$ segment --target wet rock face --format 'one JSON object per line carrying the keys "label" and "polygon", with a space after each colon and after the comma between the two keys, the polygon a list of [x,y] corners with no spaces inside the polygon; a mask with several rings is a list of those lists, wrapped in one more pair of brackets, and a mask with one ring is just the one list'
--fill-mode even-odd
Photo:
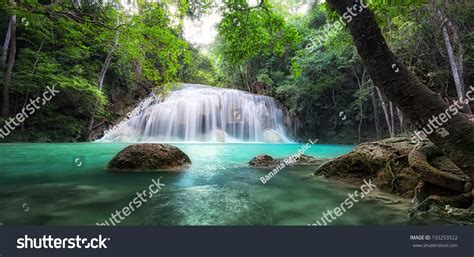
{"label": "wet rock face", "polygon": [[177,172],[182,171],[189,167],[192,162],[188,156],[178,148],[167,144],[138,144],[134,145],[130,145],[118,153],[108,164],[107,169],[112,171],[131,172],[143,172],[168,171]]}

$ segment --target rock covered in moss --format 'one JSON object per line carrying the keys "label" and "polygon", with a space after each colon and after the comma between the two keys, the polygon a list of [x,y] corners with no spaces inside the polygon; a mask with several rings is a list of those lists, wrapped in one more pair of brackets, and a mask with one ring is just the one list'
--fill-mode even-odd
{"label": "rock covered in moss", "polygon": [[267,155],[260,155],[255,157],[248,162],[249,166],[259,168],[273,168],[277,166],[282,163],[286,166],[313,166],[320,165],[325,162],[325,160],[316,158],[312,156],[306,155],[294,155],[284,158],[280,158],[276,159],[271,156]]}
{"label": "rock covered in moss", "polygon": [[410,168],[408,162],[408,155],[415,146],[408,138],[394,138],[375,142],[363,143],[359,145],[349,153],[322,165],[314,174],[317,175],[341,179],[346,181],[358,183],[367,178],[372,178],[379,189],[383,191],[393,193],[403,197],[410,198],[414,196],[414,190],[417,184],[418,179],[415,173]]}
{"label": "rock covered in moss", "polygon": [[192,162],[188,156],[178,148],[167,144],[135,144],[127,147],[118,153],[109,163],[107,167],[107,170],[129,172],[141,172],[170,171],[177,172],[182,171],[189,167]]}
{"label": "rock covered in moss", "polygon": [[266,155],[259,155],[253,158],[248,162],[249,166],[253,167],[262,168],[272,168],[278,165],[279,164],[278,160],[274,159],[272,156]]}

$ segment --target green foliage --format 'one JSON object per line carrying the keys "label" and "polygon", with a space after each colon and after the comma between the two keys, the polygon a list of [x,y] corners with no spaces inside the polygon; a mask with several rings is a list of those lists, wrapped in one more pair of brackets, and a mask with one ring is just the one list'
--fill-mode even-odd
{"label": "green foliage", "polygon": [[[110,100],[119,96],[128,98],[131,104],[140,97],[133,92],[146,90],[177,81],[181,67],[190,62],[189,44],[179,37],[177,29],[172,26],[169,16],[162,4],[142,4],[139,13],[129,16],[111,4],[96,5],[84,0],[80,6],[73,6],[70,1],[62,0],[50,5],[44,5],[34,1],[26,1],[16,10],[17,18],[17,55],[10,94],[15,101],[11,105],[12,113],[18,113],[28,100],[42,94],[48,87],[54,87],[61,92],[31,117],[26,120],[20,132],[17,132],[6,140],[34,140],[53,141],[76,140],[87,128],[88,121],[93,114],[98,121],[115,117],[108,111]],[[103,88],[99,89],[99,75],[108,56],[112,59],[107,71]],[[6,16],[12,11],[2,4],[0,12]],[[6,21],[2,21],[1,28],[6,28]]]}
{"label": "green foliage", "polygon": [[178,37],[178,31],[170,26],[170,20],[164,9],[159,4],[147,4],[143,6],[138,15],[133,16],[128,26],[124,27],[119,43],[121,47],[120,51],[128,61],[140,62],[144,78],[150,81],[162,84],[174,81],[178,78],[178,73],[180,66],[189,62],[190,55],[187,50],[188,43]]}
{"label": "green foliage", "polygon": [[180,81],[186,83],[198,84],[211,85],[217,85],[216,77],[218,76],[217,69],[215,65],[213,60],[206,54],[202,53],[199,49],[191,48],[190,53],[192,62],[188,63],[184,68],[183,74],[180,78]]}
{"label": "green foliage", "polygon": [[298,33],[291,27],[286,25],[284,18],[280,15],[274,12],[271,5],[268,1],[263,1],[261,6],[257,8],[249,7],[246,1],[234,0],[227,2],[227,8],[223,15],[223,19],[219,25],[219,32],[225,43],[222,47],[223,54],[230,59],[231,64],[241,64],[246,60],[255,57],[261,53],[265,55],[275,54],[281,56],[286,52],[288,48],[294,47],[295,41],[298,41]]}

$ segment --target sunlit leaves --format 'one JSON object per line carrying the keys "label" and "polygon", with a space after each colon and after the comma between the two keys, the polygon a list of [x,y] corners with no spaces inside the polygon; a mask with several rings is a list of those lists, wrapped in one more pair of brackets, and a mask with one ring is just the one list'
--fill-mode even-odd
{"label": "sunlit leaves", "polygon": [[180,66],[189,62],[188,43],[181,39],[177,36],[178,32],[170,26],[170,20],[165,11],[160,5],[154,4],[149,4],[143,6],[139,14],[132,18],[130,26],[126,26],[123,31],[120,38],[120,51],[123,56],[131,61],[138,61],[146,79],[162,84],[176,80]]}
{"label": "sunlit leaves", "polygon": [[219,26],[219,32],[224,41],[223,51],[225,56],[229,57],[231,62],[237,64],[256,56],[261,53],[266,54],[274,53],[280,55],[284,53],[288,47],[293,47],[296,39],[298,35],[294,29],[286,25],[284,18],[273,11],[271,6],[266,0],[259,6],[249,7],[246,1],[235,0],[227,2],[227,9]]}

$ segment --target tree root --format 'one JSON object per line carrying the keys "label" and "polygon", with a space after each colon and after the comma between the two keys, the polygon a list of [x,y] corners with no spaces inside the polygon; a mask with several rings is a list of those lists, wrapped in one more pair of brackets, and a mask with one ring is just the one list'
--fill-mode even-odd
{"label": "tree root", "polygon": [[393,171],[393,169],[391,165],[392,163],[396,164],[394,163],[395,158],[392,160],[388,161],[386,165],[385,170],[388,170],[388,173],[391,175],[392,179],[390,183],[391,188],[390,193],[394,193],[395,187],[396,189],[395,183],[399,178],[398,174],[396,175]]}
{"label": "tree root", "polygon": [[[416,204],[415,211],[427,211],[434,204],[439,206],[444,209],[449,207],[462,208],[469,208],[472,204],[473,197],[472,186],[470,179],[467,175],[463,174],[459,169],[453,169],[441,170],[432,166],[429,162],[430,158],[442,155],[442,154],[433,144],[429,143],[427,144],[419,144],[409,153],[409,166],[413,169],[420,179],[415,189],[415,196],[413,200]],[[453,196],[439,196],[427,189],[428,184],[445,189],[449,190],[453,192]]]}
{"label": "tree root", "polygon": [[462,194],[451,196],[447,196],[429,195],[427,188],[427,184],[423,180],[419,180],[417,185],[415,189],[415,195],[413,201],[416,205],[416,210],[424,210],[433,204],[439,205],[443,207],[448,205],[453,207],[460,208],[468,208],[472,205],[472,201],[474,197],[472,190],[468,192]]}
{"label": "tree root", "polygon": [[442,155],[442,154],[437,147],[430,143],[431,144],[419,144],[410,152],[409,157],[409,164],[411,168],[415,171],[421,180],[440,187],[446,189],[456,192],[470,192],[472,189],[472,185],[468,176],[464,175],[455,174],[454,171],[450,172],[443,171],[438,169],[434,167],[428,162],[429,158],[436,156]]}
{"label": "tree root", "polygon": [[470,192],[466,193],[455,196],[449,197],[443,197],[435,195],[432,195],[423,200],[417,207],[416,205],[415,211],[428,211],[432,205],[437,205],[443,208],[444,209],[449,209],[450,207],[459,208],[469,208],[472,204],[472,193]]}

